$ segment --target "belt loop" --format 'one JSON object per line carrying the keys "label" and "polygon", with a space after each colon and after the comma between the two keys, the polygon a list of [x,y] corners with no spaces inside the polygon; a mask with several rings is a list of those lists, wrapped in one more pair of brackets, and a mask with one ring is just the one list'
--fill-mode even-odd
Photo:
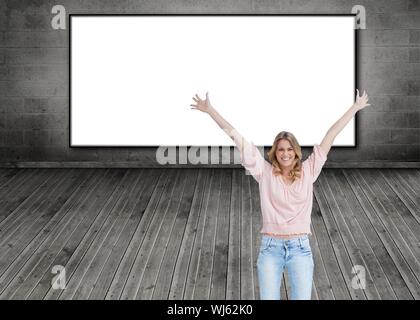
{"label": "belt loop", "polygon": [[299,245],[301,249],[302,247],[302,240],[300,236],[299,238]]}

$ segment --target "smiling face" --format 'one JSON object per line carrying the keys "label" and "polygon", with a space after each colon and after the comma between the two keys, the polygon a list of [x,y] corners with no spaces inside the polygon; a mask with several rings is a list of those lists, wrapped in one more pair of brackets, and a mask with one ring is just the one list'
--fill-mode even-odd
{"label": "smiling face", "polygon": [[292,146],[289,141],[285,139],[282,139],[278,141],[276,153],[277,160],[280,165],[282,168],[286,168],[291,167],[296,156],[296,154]]}

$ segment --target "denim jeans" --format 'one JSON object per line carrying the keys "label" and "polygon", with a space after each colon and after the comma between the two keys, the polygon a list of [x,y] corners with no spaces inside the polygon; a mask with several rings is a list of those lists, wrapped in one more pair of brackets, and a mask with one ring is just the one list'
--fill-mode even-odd
{"label": "denim jeans", "polygon": [[257,264],[260,293],[261,300],[280,300],[280,289],[284,267],[287,269],[288,279],[292,291],[290,298],[293,300],[310,300],[311,296],[314,265],[313,258],[308,235],[304,235],[298,238],[288,240],[262,235],[261,244]]}

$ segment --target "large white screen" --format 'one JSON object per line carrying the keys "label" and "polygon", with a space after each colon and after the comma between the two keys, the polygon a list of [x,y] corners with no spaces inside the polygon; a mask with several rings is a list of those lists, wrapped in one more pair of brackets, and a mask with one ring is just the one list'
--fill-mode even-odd
{"label": "large white screen", "polygon": [[[260,146],[270,146],[279,131],[291,131],[302,146],[310,146],[321,141],[327,131],[353,104],[355,92],[355,41],[354,16],[349,16],[217,15],[93,15],[71,15],[71,80],[70,111],[71,117],[70,136],[71,146],[233,146],[233,142],[207,114],[191,109],[192,98],[197,92],[203,99],[208,90],[213,107],[247,139]],[[334,141],[334,146],[355,146],[355,124],[353,118]]]}

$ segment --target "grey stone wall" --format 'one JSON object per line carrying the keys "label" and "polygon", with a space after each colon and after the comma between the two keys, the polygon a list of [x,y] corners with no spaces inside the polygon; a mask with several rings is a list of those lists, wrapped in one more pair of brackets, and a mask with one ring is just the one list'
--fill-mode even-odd
{"label": "grey stone wall", "polygon": [[[327,163],[335,163],[345,167],[350,163],[376,163],[382,166],[420,163],[420,0],[374,0],[370,1],[312,0],[283,1],[277,0],[196,0],[98,1],[70,0],[66,1],[18,0],[0,0],[0,163],[4,166],[41,163],[58,165],[75,161],[95,166],[110,162],[138,166],[156,165],[155,148],[69,148],[68,53],[68,14],[73,13],[282,13],[350,13],[353,6],[358,4],[366,7],[366,30],[359,30],[359,88],[368,90],[371,106],[358,113],[360,133],[358,149],[332,149]],[[58,3],[66,8],[66,30],[54,30],[50,24],[54,15],[50,10]],[[307,155],[310,150],[303,150]]]}

